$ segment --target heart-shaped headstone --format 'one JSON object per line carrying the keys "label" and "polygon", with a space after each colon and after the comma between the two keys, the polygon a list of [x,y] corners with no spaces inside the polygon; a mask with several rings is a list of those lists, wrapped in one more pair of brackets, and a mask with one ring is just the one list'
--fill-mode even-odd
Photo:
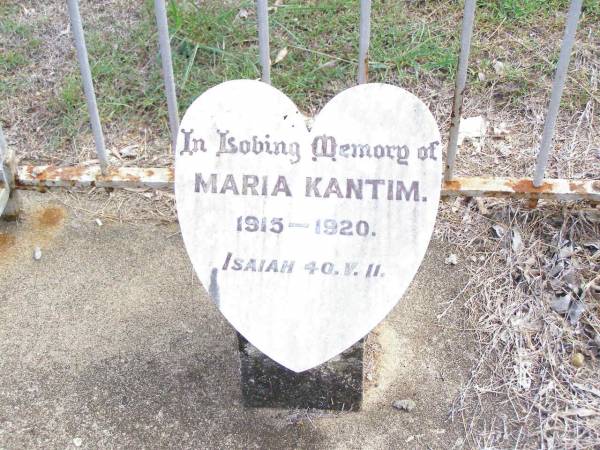
{"label": "heart-shaped headstone", "polygon": [[178,215],[184,242],[197,274],[218,307],[235,328],[258,349],[287,368],[299,372],[323,363],[352,345],[378,324],[399,300],[413,278],[423,258],[433,230],[440,194],[441,172],[440,135],[435,120],[424,103],[404,89],[384,84],[357,85],[338,94],[323,109],[308,132],[305,119],[291,100],[274,87],[257,81],[235,80],[211,88],[194,101],[181,121],[176,150],[176,195]]}

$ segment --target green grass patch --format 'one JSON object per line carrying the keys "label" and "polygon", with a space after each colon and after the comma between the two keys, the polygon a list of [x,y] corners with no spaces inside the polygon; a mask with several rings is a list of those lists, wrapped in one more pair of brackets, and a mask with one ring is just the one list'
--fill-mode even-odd
{"label": "green grass patch", "polygon": [[[345,0],[330,0],[309,5],[299,1],[288,3],[273,14],[271,20],[274,31],[273,50],[288,47],[289,53],[285,60],[273,68],[273,81],[302,108],[309,109],[313,98],[318,95],[329,97],[335,94],[335,89],[354,84],[357,76],[358,35],[359,14],[356,2]],[[413,82],[423,74],[443,75],[453,71],[456,61],[456,43],[452,36],[434,24],[410,20],[403,2],[378,2],[373,5],[372,18],[372,34],[369,67],[370,81]]]}
{"label": "green grass patch", "polygon": [[16,50],[8,50],[0,54],[0,69],[9,71],[13,71],[28,64],[28,60],[27,56],[20,52]]}
{"label": "green grass patch", "polygon": [[478,0],[477,5],[480,10],[485,14],[496,21],[509,21],[514,25],[526,23],[533,20],[548,16],[550,13],[561,9],[568,8],[569,0]]}
{"label": "green grass patch", "polygon": [[[558,12],[566,13],[569,7],[570,0],[477,0],[478,11],[485,16],[485,20],[495,23],[502,22],[510,26],[533,25],[538,24],[545,19],[551,18]],[[584,0],[582,20],[596,20],[600,18],[600,0]]]}
{"label": "green grass patch", "polygon": [[[359,11],[356,0],[288,0],[270,13],[271,55],[273,59],[280,49],[287,48],[287,56],[271,68],[273,84],[290,96],[303,111],[315,111],[322,103],[345,87],[356,83],[357,68]],[[257,28],[253,0],[235,4],[213,1],[170,0],[167,7],[180,113],[184,112],[194,99],[207,89],[223,81],[240,78],[259,79],[261,70],[258,60]],[[423,79],[436,78],[445,83],[452,84],[456,68],[462,4],[449,0],[424,5],[398,1],[373,2],[369,81],[389,82],[410,88]],[[153,2],[146,0],[139,22],[129,30],[129,36],[112,39],[103,32],[87,32],[88,48],[102,121],[141,122],[163,131],[167,129],[166,104],[157,48]],[[555,24],[557,11],[567,10],[569,0],[479,0],[477,18],[479,29],[495,30],[501,22],[527,40],[526,26]],[[475,43],[473,56],[492,77],[482,83],[477,80],[477,68],[471,68],[472,88],[483,91],[492,82],[506,85],[506,101],[517,101],[527,96],[540,84],[539,75],[551,76],[553,68],[542,69],[533,62],[512,67],[509,60],[505,78],[494,78],[490,67],[495,56],[487,49],[479,51]],[[57,133],[64,138],[75,135],[88,120],[77,68],[63,82],[58,97],[50,102],[50,110],[54,116]],[[600,13],[599,0],[588,0],[585,4],[585,18]],[[458,19],[443,22],[439,14]]]}
{"label": "green grass patch", "polygon": [[15,5],[1,5],[0,8],[0,40],[0,70],[6,71],[12,73],[28,65],[31,61],[32,55],[41,44],[41,41],[33,36],[34,33],[32,25],[20,22],[11,18],[18,14],[18,7]]}
{"label": "green grass patch", "polygon": [[[165,117],[161,88],[162,84],[158,56],[149,43],[156,39],[153,28],[151,28],[149,11],[146,11],[145,20],[130,30],[128,37],[110,40],[100,31],[86,33],[86,41],[98,106],[103,123],[135,121],[137,123],[148,121],[158,123]],[[60,145],[71,139],[82,127],[88,125],[88,116],[79,71],[76,65],[72,73],[64,79],[57,96],[50,100],[48,107],[52,115],[56,134],[55,139]]]}
{"label": "green grass patch", "polygon": [[[272,58],[284,47],[288,48],[288,56],[272,68],[273,83],[291,97],[301,109],[309,110],[337,92],[340,86],[354,85],[357,74],[358,32],[358,11],[355,0],[328,0],[311,3],[293,0],[271,13],[271,42]],[[259,79],[261,71],[258,59],[257,26],[252,1],[243,2],[233,7],[214,2],[172,1],[167,3],[173,59],[180,109],[184,111],[194,99],[208,88],[226,80],[244,78]],[[140,119],[155,125],[165,126],[165,103],[159,60],[155,47],[156,33],[151,1],[146,3],[142,19],[130,32],[129,38],[108,41],[99,33],[88,33],[88,48],[102,121]],[[450,34],[434,24],[409,19],[401,2],[374,5],[370,77],[371,81],[412,82],[424,74],[452,75],[456,62],[457,40],[453,30]],[[65,135],[72,135],[87,122],[84,99],[79,84],[79,75],[75,71],[64,82],[58,97],[49,105]]]}
{"label": "green grass patch", "polygon": [[[334,95],[340,86],[352,85],[356,81],[358,44],[358,11],[355,0],[328,0],[311,3],[293,0],[271,13],[271,44],[273,59],[278,50],[288,47],[288,56],[272,68],[273,83],[285,92],[304,110],[309,110],[326,98]],[[174,67],[181,113],[194,99],[208,88],[226,80],[242,78],[259,79],[261,71],[258,61],[257,29],[252,0],[233,6],[213,2],[172,1],[167,3]],[[151,1],[146,3],[142,20],[130,32],[130,38],[108,41],[98,33],[88,34],[88,48],[102,121],[134,119],[165,127],[165,102],[159,61],[155,46],[147,44],[157,42]],[[457,44],[455,36],[432,24],[410,20],[401,1],[374,5],[370,77],[372,81],[414,81],[424,74],[450,75],[455,69]],[[55,116],[57,128],[64,138],[72,137],[88,121],[78,72],[74,72],[64,82],[58,97],[50,103],[50,110]]]}

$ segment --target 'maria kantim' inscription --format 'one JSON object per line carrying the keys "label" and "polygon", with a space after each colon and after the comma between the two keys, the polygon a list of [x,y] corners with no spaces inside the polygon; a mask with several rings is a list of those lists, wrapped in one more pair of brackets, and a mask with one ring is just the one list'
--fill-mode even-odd
{"label": "'maria kantim' inscription", "polygon": [[181,121],[176,150],[176,193],[178,216],[185,244],[197,274],[224,315],[241,334],[265,354],[289,369],[299,372],[327,361],[366,335],[396,304],[413,278],[428,246],[438,207],[441,178],[441,141],[436,122],[426,106],[415,96],[398,87],[382,84],[368,84],[352,87],[335,96],[316,117],[309,131],[304,118],[290,99],[276,89],[258,81],[238,80],[224,83],[206,91],[190,107]]}

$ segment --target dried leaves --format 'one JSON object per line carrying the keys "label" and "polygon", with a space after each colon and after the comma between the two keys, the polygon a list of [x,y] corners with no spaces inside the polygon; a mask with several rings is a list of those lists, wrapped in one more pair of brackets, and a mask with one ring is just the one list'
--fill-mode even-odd
{"label": "dried leaves", "polygon": [[[497,417],[498,411],[507,405],[527,413],[501,419],[501,424],[487,430],[485,446],[508,447],[526,441],[534,446],[550,448],[554,445],[590,447],[600,446],[600,379],[597,375],[600,364],[600,223],[595,210],[586,209],[580,204],[572,208],[555,205],[544,205],[536,210],[524,209],[519,202],[485,201],[455,202],[451,209],[456,220],[446,219],[454,230],[445,234],[458,246],[478,256],[464,258],[464,264],[471,273],[470,287],[465,290],[465,308],[470,317],[468,326],[475,332],[481,344],[479,351],[481,361],[457,400],[454,411],[471,411],[464,419],[471,425],[486,414]],[[504,399],[497,408],[481,396],[493,392],[495,398]],[[512,436],[509,429],[518,430]],[[486,422],[479,427],[490,427]]]}
{"label": "dried leaves", "polygon": [[600,302],[600,275],[599,275],[588,284],[586,291],[586,296],[598,302]]}
{"label": "dried leaves", "polygon": [[285,47],[278,51],[278,52],[275,59],[272,64],[274,65],[279,63],[287,56],[288,52],[288,48],[286,47]]}

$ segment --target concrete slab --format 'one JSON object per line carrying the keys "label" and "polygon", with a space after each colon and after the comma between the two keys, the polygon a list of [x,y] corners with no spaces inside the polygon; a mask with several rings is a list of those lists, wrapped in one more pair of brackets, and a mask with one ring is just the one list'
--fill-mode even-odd
{"label": "concrete slab", "polygon": [[[236,334],[208,298],[192,270],[176,223],[96,224],[92,216],[79,216],[61,204],[59,194],[51,204],[47,195],[29,192],[24,199],[24,211],[18,223],[0,223],[0,448],[134,448],[180,447],[185,448],[442,448],[461,448],[462,424],[448,421],[448,410],[475,357],[468,336],[458,330],[457,317],[452,312],[439,321],[435,318],[464,285],[466,276],[458,267],[442,264],[451,249],[434,239],[416,279],[400,304],[369,337],[370,355],[363,411],[346,413],[248,409],[242,407]],[[409,398],[417,403],[415,411],[399,412],[390,405],[395,400]],[[32,256],[36,245],[42,250],[42,259],[36,262]]]}

